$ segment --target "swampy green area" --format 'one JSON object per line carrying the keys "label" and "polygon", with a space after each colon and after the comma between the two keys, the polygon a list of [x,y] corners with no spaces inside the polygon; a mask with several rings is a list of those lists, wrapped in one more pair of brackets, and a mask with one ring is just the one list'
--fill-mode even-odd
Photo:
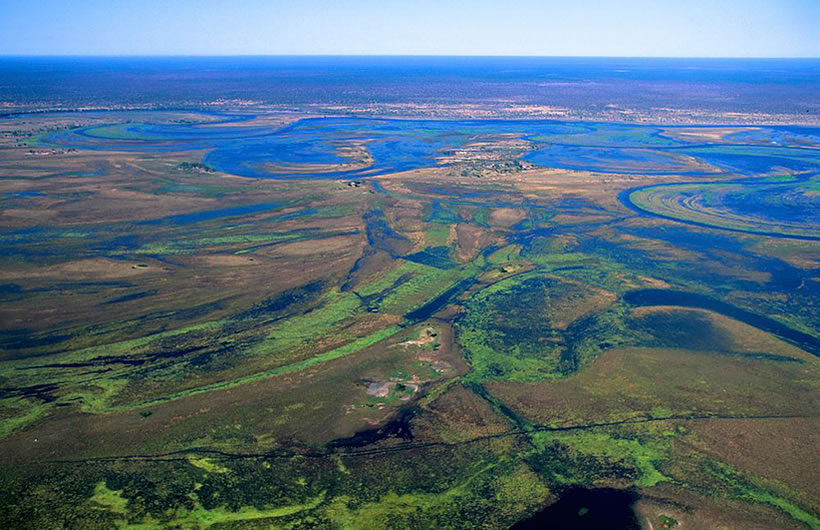
{"label": "swampy green area", "polygon": [[814,441],[820,425],[820,230],[817,176],[820,171],[820,132],[809,127],[684,127],[560,121],[403,120],[305,117],[248,109],[231,113],[184,111],[64,113],[4,117],[0,127],[20,143],[0,149],[0,526],[7,528],[492,528],[615,519],[624,527],[689,527],[820,528],[820,493]]}

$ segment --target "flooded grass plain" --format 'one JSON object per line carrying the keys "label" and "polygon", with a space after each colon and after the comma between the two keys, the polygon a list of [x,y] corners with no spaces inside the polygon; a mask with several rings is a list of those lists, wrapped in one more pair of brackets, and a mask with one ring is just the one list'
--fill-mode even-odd
{"label": "flooded grass plain", "polygon": [[[280,527],[284,528],[531,527],[542,524],[597,528],[616,517],[621,528],[733,524],[752,527],[818,527],[815,469],[805,461],[816,433],[820,267],[817,224],[820,129],[788,126],[669,126],[547,120],[439,120],[306,117],[247,111],[228,112],[163,111],[64,113],[4,117],[2,126],[25,139],[3,151],[0,239],[0,446],[4,478],[0,482],[1,521],[8,527]],[[774,421],[787,440],[783,447],[768,435]]]}

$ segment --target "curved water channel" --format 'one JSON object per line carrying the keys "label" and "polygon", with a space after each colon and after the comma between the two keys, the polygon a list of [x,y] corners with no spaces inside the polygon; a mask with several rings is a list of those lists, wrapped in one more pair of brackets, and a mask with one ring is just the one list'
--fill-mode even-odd
{"label": "curved water channel", "polygon": [[[810,191],[819,175],[813,173],[791,176],[787,182],[757,178],[747,178],[724,181],[693,181],[646,185],[625,190],[618,194],[619,202],[628,209],[640,214],[705,228],[772,237],[813,241],[820,241],[820,197]],[[680,198],[676,205],[680,210],[680,215],[674,215],[674,208],[665,204],[663,209],[637,203],[633,199],[636,195],[646,191],[663,192],[667,190],[671,193],[679,192]],[[789,203],[781,200],[789,194],[805,190],[800,202]],[[717,191],[721,189],[737,188],[736,199],[728,192],[724,198]],[[726,226],[720,214],[728,214],[726,222],[735,222],[736,226]],[[690,208],[688,202],[696,200],[701,209]],[[687,219],[687,214],[699,216],[705,220]],[[759,230],[770,225],[774,230]],[[715,222],[704,221],[711,217],[715,218]]]}
{"label": "curved water channel", "polygon": [[701,294],[682,291],[662,289],[640,289],[625,293],[623,298],[626,303],[635,306],[677,306],[709,310],[742,322],[772,334],[793,344],[807,352],[820,357],[820,337],[797,330],[769,317],[755,313]]}

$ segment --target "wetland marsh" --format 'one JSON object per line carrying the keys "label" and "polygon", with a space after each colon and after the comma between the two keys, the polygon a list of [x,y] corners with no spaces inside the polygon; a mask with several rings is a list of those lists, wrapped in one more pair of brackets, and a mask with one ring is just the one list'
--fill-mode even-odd
{"label": "wetland marsh", "polygon": [[244,106],[229,110],[184,109],[13,114],[1,118],[0,159],[0,526],[19,528],[410,528],[600,527],[615,516],[622,528],[692,527],[819,528],[820,510],[816,460],[820,339],[820,127],[780,125],[653,125],[606,121],[350,117]]}

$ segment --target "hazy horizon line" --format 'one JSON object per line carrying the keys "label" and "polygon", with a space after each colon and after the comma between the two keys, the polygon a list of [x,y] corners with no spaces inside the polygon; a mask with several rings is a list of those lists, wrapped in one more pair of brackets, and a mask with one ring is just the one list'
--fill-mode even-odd
{"label": "hazy horizon line", "polygon": [[0,58],[257,58],[290,57],[338,57],[365,58],[363,57],[384,58],[398,57],[407,58],[529,58],[584,59],[722,59],[745,60],[820,60],[820,56],[755,56],[705,55],[701,56],[621,55],[524,55],[502,54],[361,54],[327,53],[241,54],[137,54],[9,54],[0,53]]}

